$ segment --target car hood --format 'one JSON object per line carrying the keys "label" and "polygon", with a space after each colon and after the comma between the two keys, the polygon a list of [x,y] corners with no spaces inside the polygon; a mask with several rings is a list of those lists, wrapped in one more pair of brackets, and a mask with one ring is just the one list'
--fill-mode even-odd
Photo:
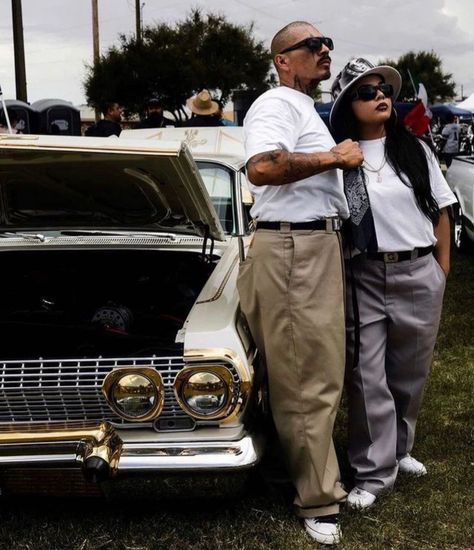
{"label": "car hood", "polygon": [[102,138],[34,136],[0,136],[0,231],[38,231],[72,229],[104,229],[144,231],[159,231],[210,236],[218,240],[225,240],[224,231],[190,152],[184,143],[175,142],[152,144],[148,142]]}

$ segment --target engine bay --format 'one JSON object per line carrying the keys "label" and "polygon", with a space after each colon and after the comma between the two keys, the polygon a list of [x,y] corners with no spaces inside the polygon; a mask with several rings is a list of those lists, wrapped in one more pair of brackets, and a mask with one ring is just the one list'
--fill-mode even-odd
{"label": "engine bay", "polygon": [[191,308],[215,266],[215,261],[210,262],[197,252],[187,251],[111,250],[80,250],[12,251],[2,252],[0,311],[1,349],[0,360],[24,359],[114,357],[176,354],[181,345],[175,343],[176,334],[181,328]]}

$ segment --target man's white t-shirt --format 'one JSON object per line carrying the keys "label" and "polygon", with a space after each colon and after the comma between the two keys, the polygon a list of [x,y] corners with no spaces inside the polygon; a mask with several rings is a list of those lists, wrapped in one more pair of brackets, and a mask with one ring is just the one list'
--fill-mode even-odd
{"label": "man's white t-shirt", "polygon": [[[253,103],[244,120],[244,136],[246,161],[257,154],[280,149],[295,153],[327,152],[336,145],[327,128],[316,111],[312,98],[296,90],[281,85],[264,93]],[[273,221],[304,222],[336,216],[346,219],[349,215],[347,203],[344,195],[341,173],[334,169],[292,183],[275,186],[256,186],[249,184],[255,202],[250,215],[260,221]]]}
{"label": "man's white t-shirt", "polygon": [[[379,251],[384,252],[407,251],[436,244],[432,223],[418,207],[412,188],[401,181],[387,161],[380,171],[382,181],[377,181],[377,173],[365,170],[367,189],[374,221]],[[431,150],[425,146],[427,155],[432,193],[437,202],[440,209],[456,202],[456,198],[450,189]],[[384,161],[385,151],[385,138],[373,140],[363,140],[359,142],[366,162],[373,168],[379,168]]]}

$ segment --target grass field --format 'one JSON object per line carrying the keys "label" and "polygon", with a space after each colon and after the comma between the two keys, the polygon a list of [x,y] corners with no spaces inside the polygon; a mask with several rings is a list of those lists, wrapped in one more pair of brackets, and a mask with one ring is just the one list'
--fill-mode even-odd
{"label": "grass field", "polygon": [[[382,499],[374,509],[362,514],[342,512],[344,540],[339,549],[463,550],[474,549],[474,257],[453,257],[452,271],[447,290],[442,324],[433,367],[419,421],[414,454],[427,465],[430,475],[419,479],[399,478],[394,491]],[[270,485],[257,477],[243,497],[232,500],[181,500],[157,503],[134,501],[109,503],[102,501],[7,501],[0,505],[0,549],[110,549],[133,550],[158,549],[215,549],[306,549],[315,548],[291,513],[291,503],[283,486]],[[336,440],[344,472],[348,466],[344,458],[345,432],[344,409],[338,419]]]}

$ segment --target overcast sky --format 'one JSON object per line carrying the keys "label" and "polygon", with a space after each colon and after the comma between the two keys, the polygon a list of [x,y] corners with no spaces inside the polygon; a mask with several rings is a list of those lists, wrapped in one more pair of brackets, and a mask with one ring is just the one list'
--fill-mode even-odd
{"label": "overcast sky", "polygon": [[[144,0],[143,5],[143,25],[150,25],[156,22],[173,23],[184,18],[193,7],[201,7],[203,11],[224,14],[230,22],[241,24],[254,23],[255,36],[268,46],[274,33],[293,19],[306,20],[315,24],[324,34],[333,38],[335,43],[332,72],[334,76],[351,56],[363,56],[374,62],[385,57],[396,58],[409,50],[433,50],[442,58],[444,71],[453,73],[459,95],[463,86],[464,95],[474,94],[474,0],[296,0],[190,0]],[[44,98],[63,98],[76,104],[85,103],[85,98],[82,84],[85,74],[85,65],[92,61],[91,0],[22,0],[28,95],[29,102]],[[117,42],[119,33],[130,34],[135,32],[135,0],[98,0],[101,53]],[[0,0],[0,82],[5,98],[15,98],[14,64],[11,9],[11,0]],[[323,89],[329,89],[326,82]]]}

